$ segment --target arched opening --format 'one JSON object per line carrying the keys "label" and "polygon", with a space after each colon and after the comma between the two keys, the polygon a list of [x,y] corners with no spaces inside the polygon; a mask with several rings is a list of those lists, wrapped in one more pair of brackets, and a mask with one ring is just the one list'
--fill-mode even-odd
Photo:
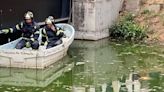
{"label": "arched opening", "polygon": [[[29,10],[33,12],[35,17],[35,19],[37,22],[41,22],[44,21],[47,16],[51,15],[53,16],[60,21],[68,22],[66,21],[71,18],[69,18],[70,14],[70,9],[71,5],[70,0],[6,0],[0,3],[0,29],[12,27],[16,25],[18,23],[23,20],[23,16],[25,12]],[[8,38],[15,39],[15,35],[6,35],[2,34],[4,35],[0,35],[0,44],[3,44],[8,42]]]}

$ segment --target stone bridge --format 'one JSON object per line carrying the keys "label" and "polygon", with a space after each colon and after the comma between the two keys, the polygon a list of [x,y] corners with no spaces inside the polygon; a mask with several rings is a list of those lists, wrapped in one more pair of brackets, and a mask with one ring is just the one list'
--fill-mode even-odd
{"label": "stone bridge", "polygon": [[77,39],[94,40],[98,40],[109,36],[109,27],[116,21],[120,11],[122,7],[123,0],[73,0],[73,24],[76,30],[76,33],[75,38]]}

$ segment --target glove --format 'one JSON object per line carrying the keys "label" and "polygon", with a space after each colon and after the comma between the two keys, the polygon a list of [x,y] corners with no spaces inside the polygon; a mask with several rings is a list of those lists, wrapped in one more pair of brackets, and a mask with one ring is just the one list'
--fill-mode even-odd
{"label": "glove", "polygon": [[47,46],[48,44],[47,40],[46,42],[41,42],[42,47],[43,46]]}
{"label": "glove", "polygon": [[63,30],[58,30],[56,34],[57,36],[64,32]]}
{"label": "glove", "polygon": [[30,42],[26,42],[26,48],[30,48],[31,46]]}
{"label": "glove", "polygon": [[47,46],[48,44],[47,40],[44,44],[44,46]]}
{"label": "glove", "polygon": [[4,30],[0,30],[0,34],[5,34],[9,33],[9,30],[7,29],[2,29]]}
{"label": "glove", "polygon": [[34,42],[36,40],[33,38],[31,38],[31,41]]}

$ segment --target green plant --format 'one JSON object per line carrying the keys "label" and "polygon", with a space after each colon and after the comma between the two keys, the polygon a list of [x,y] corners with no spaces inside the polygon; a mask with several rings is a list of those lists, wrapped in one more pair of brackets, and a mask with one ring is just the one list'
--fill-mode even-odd
{"label": "green plant", "polygon": [[124,16],[120,19],[120,21],[114,25],[109,29],[110,33],[110,37],[114,39],[121,40],[135,41],[139,41],[145,39],[143,38],[147,37],[146,32],[147,29],[144,27],[139,26],[136,22],[135,24],[134,17],[132,14],[128,14]]}
{"label": "green plant", "polygon": [[146,9],[142,11],[141,14],[148,14],[152,13],[148,10]]}

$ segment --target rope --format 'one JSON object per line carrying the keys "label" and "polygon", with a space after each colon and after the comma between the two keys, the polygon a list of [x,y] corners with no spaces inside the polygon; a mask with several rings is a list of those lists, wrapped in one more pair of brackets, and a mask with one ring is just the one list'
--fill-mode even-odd
{"label": "rope", "polygon": [[37,69],[37,65],[38,61],[37,63],[38,58],[37,60],[38,56],[38,52],[37,50],[36,57],[36,71]]}

